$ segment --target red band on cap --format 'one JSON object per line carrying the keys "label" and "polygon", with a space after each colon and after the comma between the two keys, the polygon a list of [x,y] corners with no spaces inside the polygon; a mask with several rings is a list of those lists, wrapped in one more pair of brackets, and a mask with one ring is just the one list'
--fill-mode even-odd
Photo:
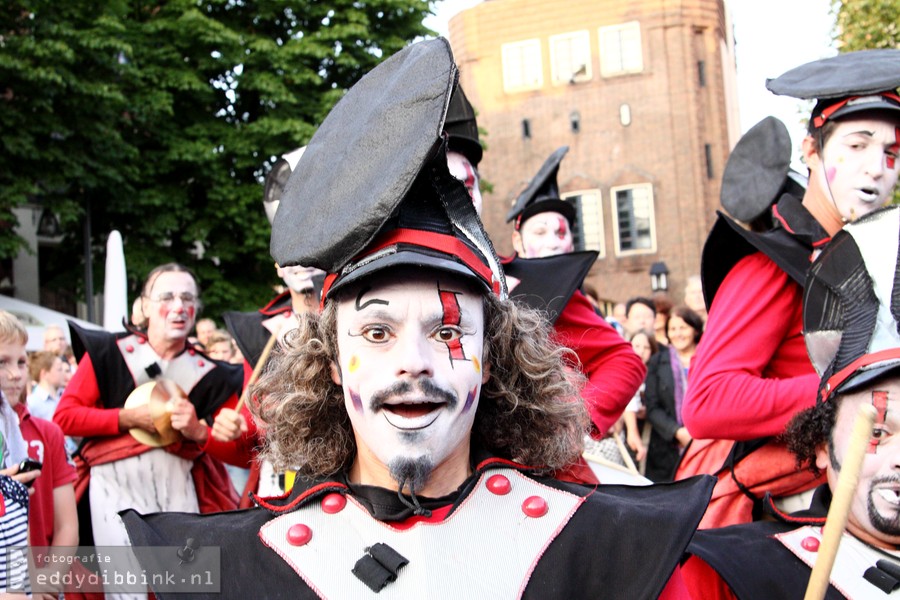
{"label": "red band on cap", "polygon": [[[493,289],[494,278],[491,269],[467,246],[454,236],[412,229],[396,229],[385,234],[378,239],[362,253],[352,260],[356,262],[385,248],[399,244],[407,244],[441,252],[458,258],[481,279]],[[337,274],[332,273],[326,276],[323,286],[321,305],[324,305],[324,300],[337,278]]]}
{"label": "red band on cap", "polygon": [[892,348],[865,355],[857,359],[830,377],[826,383],[825,392],[821,400],[826,401],[834,390],[852,376],[855,372],[864,367],[872,365],[879,362],[895,359],[900,359],[900,348]]}
{"label": "red band on cap", "polygon": [[[822,127],[827,120],[837,111],[845,106],[850,102],[864,96],[851,96],[853,97],[846,98],[829,106],[821,111],[820,114],[814,117],[813,122],[816,128]],[[879,94],[874,94],[894,101],[900,104],[900,97],[895,93],[887,92],[883,92]]]}

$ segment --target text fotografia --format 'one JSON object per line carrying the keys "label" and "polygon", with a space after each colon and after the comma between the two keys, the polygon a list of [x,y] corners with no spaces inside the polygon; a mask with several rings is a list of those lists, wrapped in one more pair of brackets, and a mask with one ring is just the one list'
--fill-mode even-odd
{"label": "text fotografia", "polygon": [[[10,547],[3,550],[6,555],[8,592],[30,590],[32,594],[46,593],[144,593],[150,590],[160,593],[221,593],[221,554],[219,546],[200,546],[187,539],[184,546],[138,547],[46,547],[28,546]],[[27,562],[27,577],[23,577],[21,566]],[[13,564],[20,569],[12,573]]]}

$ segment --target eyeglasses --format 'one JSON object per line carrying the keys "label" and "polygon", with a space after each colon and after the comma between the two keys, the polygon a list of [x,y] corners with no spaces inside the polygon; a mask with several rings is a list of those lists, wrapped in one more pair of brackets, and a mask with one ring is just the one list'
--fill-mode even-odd
{"label": "eyeglasses", "polygon": [[182,304],[187,305],[193,305],[197,303],[198,299],[194,294],[187,292],[176,294],[172,292],[164,292],[159,294],[156,298],[148,298],[152,301],[164,304],[171,304],[177,298],[181,300]]}

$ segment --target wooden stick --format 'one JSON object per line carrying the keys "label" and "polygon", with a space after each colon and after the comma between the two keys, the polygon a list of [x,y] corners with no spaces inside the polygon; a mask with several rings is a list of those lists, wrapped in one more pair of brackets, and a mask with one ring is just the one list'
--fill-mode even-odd
{"label": "wooden stick", "polygon": [[633,461],[619,434],[614,433],[613,436],[617,445],[619,452],[629,471],[636,475],[640,474]]}
{"label": "wooden stick", "polygon": [[864,404],[859,407],[852,433],[822,534],[822,539],[810,577],[804,600],[822,600],[829,586],[830,576],[841,539],[848,520],[852,498],[856,490],[863,461],[872,433],[877,410],[870,404]]}
{"label": "wooden stick", "polygon": [[249,389],[257,380],[269,356],[280,336],[283,327],[279,327],[276,331],[272,333],[263,350],[257,362],[234,410],[239,413],[249,394]]}

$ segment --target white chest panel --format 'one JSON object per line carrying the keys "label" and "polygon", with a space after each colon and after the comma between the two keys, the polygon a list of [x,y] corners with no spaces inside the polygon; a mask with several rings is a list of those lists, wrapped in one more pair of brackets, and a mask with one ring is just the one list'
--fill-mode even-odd
{"label": "white chest panel", "polygon": [[[404,532],[375,519],[349,495],[344,510],[335,514],[325,514],[319,501],[272,520],[262,527],[259,534],[262,541],[280,555],[320,597],[333,600],[377,597],[381,599],[503,599],[520,597],[538,560],[581,504],[583,498],[542,485],[511,469],[497,469],[483,474],[472,492],[449,518],[440,523],[419,523]],[[384,542],[409,560],[396,579],[376,595],[350,572],[357,560],[364,556],[366,548]],[[287,532],[294,524],[304,524],[312,530],[312,539],[304,546],[294,546],[287,542]],[[522,512],[523,501],[532,496],[539,496],[547,502],[548,512],[542,517],[529,517]],[[497,475],[505,476],[511,483],[511,491],[505,495],[494,495],[485,485],[488,479]]]}
{"label": "white chest panel", "polygon": [[118,347],[135,382],[135,388],[152,380],[145,369],[154,363],[158,364],[162,371],[161,376],[175,382],[188,395],[198,382],[215,367],[212,361],[199,354],[186,351],[170,361],[165,361],[159,357],[147,341],[135,335],[130,335],[117,340]]}
{"label": "white chest panel", "polygon": [[[863,578],[865,571],[885,556],[845,532],[842,536],[831,574],[830,583],[850,600],[869,600],[875,598],[900,598],[900,589],[887,595]],[[787,532],[773,536],[812,569],[815,564],[818,553],[803,548],[802,543],[806,538],[814,538],[822,543],[822,528],[815,526],[806,526]],[[887,553],[899,559],[898,553]]]}

